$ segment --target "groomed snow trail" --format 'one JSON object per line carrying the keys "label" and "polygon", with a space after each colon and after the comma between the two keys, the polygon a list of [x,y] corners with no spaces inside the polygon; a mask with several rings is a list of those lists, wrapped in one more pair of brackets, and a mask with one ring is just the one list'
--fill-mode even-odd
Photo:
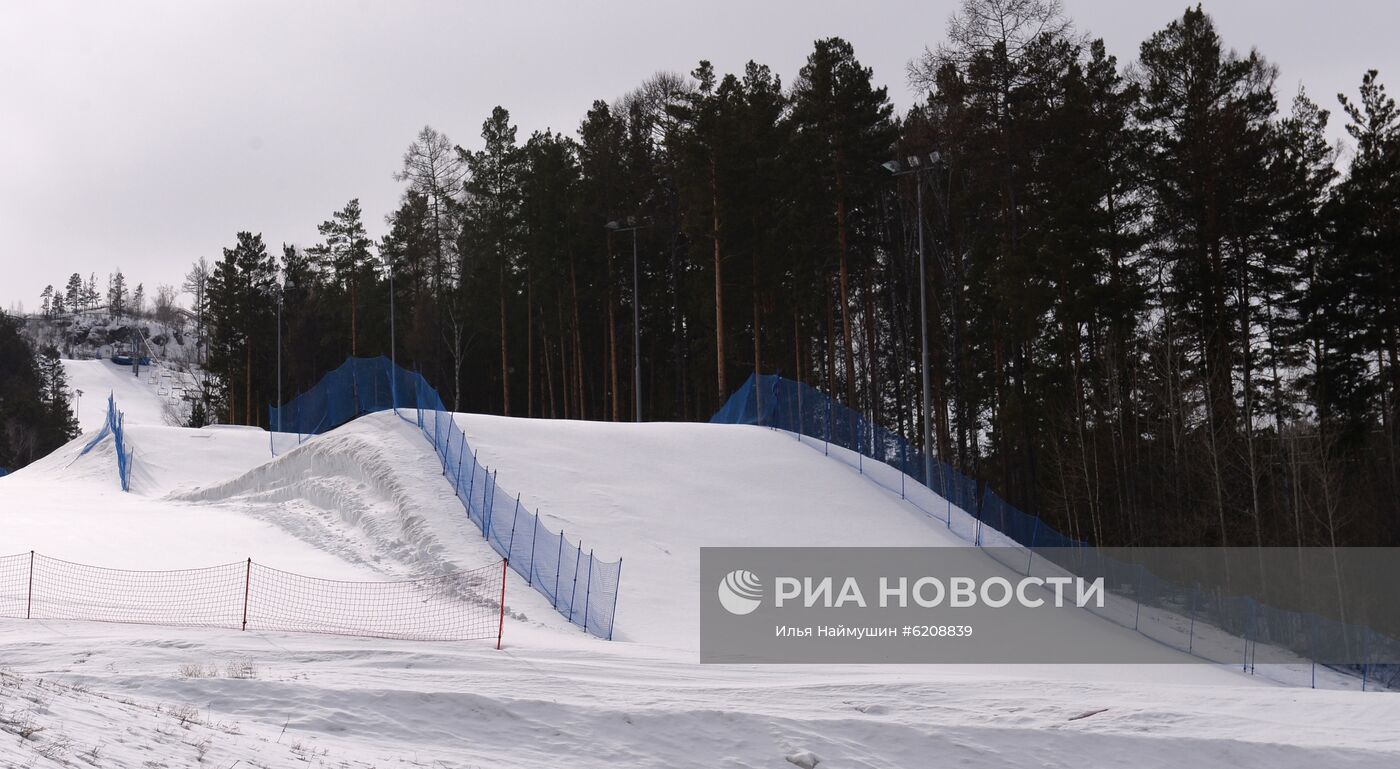
{"label": "groomed snow trail", "polygon": [[99,430],[106,414],[107,401],[109,394],[115,397],[119,409],[126,413],[127,424],[150,425],[167,425],[166,406],[171,402],[168,397],[159,395],[159,385],[150,383],[150,367],[142,367],[142,376],[137,377],[132,374],[130,366],[120,366],[106,359],[63,360],[70,389],[84,391],[75,407],[80,429],[85,432]]}

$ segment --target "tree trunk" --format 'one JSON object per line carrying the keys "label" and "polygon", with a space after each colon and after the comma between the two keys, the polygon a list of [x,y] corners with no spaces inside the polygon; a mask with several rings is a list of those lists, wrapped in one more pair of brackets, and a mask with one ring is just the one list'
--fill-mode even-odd
{"label": "tree trunk", "polygon": [[715,163],[712,158],[710,165],[710,182],[712,198],[712,229],[715,303],[715,331],[717,386],[716,403],[721,406],[728,395],[726,372],[725,335],[723,300],[722,254],[720,232],[720,216]]}
{"label": "tree trunk", "polygon": [[350,287],[350,299],[351,321],[350,325],[351,337],[351,357],[357,356],[357,291],[353,268],[351,274],[349,281]]}
{"label": "tree trunk", "polygon": [[753,369],[756,385],[761,372],[761,351],[762,329],[759,268],[757,251],[753,250],[751,254],[752,272],[753,356],[754,360]]}
{"label": "tree trunk", "polygon": [[542,338],[543,352],[543,359],[545,370],[545,376],[548,398],[549,417],[552,419],[557,418],[559,414],[557,407],[556,396],[552,372],[551,353],[549,340],[547,334]]}
{"label": "tree trunk", "polygon": [[879,395],[880,381],[878,374],[875,322],[875,312],[870,283],[870,270],[868,266],[862,276],[863,309],[865,332],[865,358],[867,377],[870,419],[875,424],[882,424],[883,418]]}
{"label": "tree trunk", "polygon": [[[843,194],[838,199],[836,213],[839,262],[839,285],[841,320],[841,330],[846,380],[846,404],[856,409],[855,384],[856,379],[851,322],[849,308],[849,282],[847,252],[848,237],[846,219],[846,206]],[[842,186],[838,180],[838,189]]]}
{"label": "tree trunk", "polygon": [[611,421],[621,421],[621,398],[619,372],[619,357],[617,332],[614,266],[611,233],[608,237],[606,301],[607,305],[609,376],[610,384],[609,388],[610,398]]}
{"label": "tree trunk", "polygon": [[[251,352],[251,343],[245,343],[245,381],[244,424],[249,425],[253,425],[251,387],[252,375]],[[133,355],[138,354],[133,350]]]}
{"label": "tree trunk", "polygon": [[581,419],[586,419],[583,357],[580,326],[581,327],[576,272],[576,260],[571,251],[570,258],[570,278],[573,331],[574,359],[576,383],[576,418]]}
{"label": "tree trunk", "polygon": [[827,318],[826,327],[826,355],[827,391],[830,398],[836,398],[835,361],[836,357],[835,350],[835,331],[834,310],[831,286],[824,280],[823,291],[826,301]]}
{"label": "tree trunk", "polygon": [[509,376],[507,328],[506,291],[506,269],[503,263],[501,270],[498,290],[500,317],[500,335],[502,400],[503,416],[510,416]]}

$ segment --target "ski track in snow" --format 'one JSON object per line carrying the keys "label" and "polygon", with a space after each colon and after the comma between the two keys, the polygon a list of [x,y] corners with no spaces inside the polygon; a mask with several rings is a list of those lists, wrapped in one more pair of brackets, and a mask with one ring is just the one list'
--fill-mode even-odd
{"label": "ski track in snow", "polygon": [[[1229,667],[1200,664],[1121,666],[703,666],[696,663],[698,548],[703,545],[961,545],[959,540],[845,465],[777,433],[759,428],[703,425],[618,425],[457,415],[472,445],[529,508],[607,558],[624,557],[616,642],[599,641],[573,628],[513,572],[508,577],[506,647],[289,634],[0,619],[0,766],[241,767],[842,767],[1383,767],[1400,765],[1400,699],[1384,694],[1280,687]],[[391,414],[371,415],[272,459],[262,430],[164,428],[156,394],[121,368],[82,361],[85,415],[95,387],[117,390],[137,454],[133,494],[119,492],[109,440],[78,458],[83,438],[0,482],[8,552],[35,549],[56,557],[123,568],[180,568],[254,558],[272,566],[332,578],[389,580],[480,566],[497,558],[465,516],[418,429]],[[1127,644],[1152,642],[1095,618]],[[1325,673],[1327,686],[1349,683]]]}

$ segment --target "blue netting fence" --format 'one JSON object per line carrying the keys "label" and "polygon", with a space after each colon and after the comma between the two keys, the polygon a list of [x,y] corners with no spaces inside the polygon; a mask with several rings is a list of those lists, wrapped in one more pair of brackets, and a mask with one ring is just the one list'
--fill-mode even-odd
{"label": "blue netting fence", "polygon": [[[1368,627],[1341,623],[1329,618],[1270,607],[1249,598],[1230,596],[1160,579],[1139,565],[1114,561],[1089,544],[1066,535],[1002,499],[995,491],[920,450],[899,434],[872,422],[866,415],[838,403],[824,393],[805,384],[777,376],[751,376],[711,419],[712,423],[760,425],[791,433],[799,440],[853,466],[868,479],[895,493],[968,543],[986,548],[988,553],[1019,574],[1041,576],[1066,567],[1036,556],[1036,551],[1051,548],[1073,548],[1082,573],[1105,575],[1109,598],[1104,608],[1092,612],[1188,654],[1223,664],[1237,664],[1251,672],[1259,672],[1253,661],[1257,646],[1286,638],[1295,645],[1299,637],[1317,638],[1319,648],[1338,648],[1322,642],[1330,638],[1360,639],[1355,663],[1330,666],[1359,677],[1360,688],[1400,685],[1398,666],[1366,664],[1385,638]],[[1286,683],[1316,686],[1319,668],[1310,658],[1300,655],[1298,665],[1267,665],[1264,674]],[[1340,677],[1343,687],[1355,678]]]}
{"label": "blue netting fence", "polygon": [[80,456],[85,455],[109,435],[113,437],[115,454],[117,462],[120,487],[125,492],[129,492],[132,464],[134,456],[134,447],[127,445],[124,429],[124,414],[116,408],[114,396],[109,393],[106,416],[101,430],[81,449]]}
{"label": "blue netting fence", "polygon": [[316,386],[279,407],[269,407],[273,454],[294,440],[296,445],[364,414],[394,409],[400,417],[417,425],[434,447],[444,476],[451,484],[468,517],[489,543],[529,585],[548,598],[559,614],[596,637],[612,639],[622,561],[598,559],[591,548],[585,556],[580,539],[570,540],[563,531],[552,531],[537,512],[524,507],[521,495],[499,485],[496,472],[484,465],[438,394],[420,374],[402,369],[383,357],[350,359],[324,377]]}

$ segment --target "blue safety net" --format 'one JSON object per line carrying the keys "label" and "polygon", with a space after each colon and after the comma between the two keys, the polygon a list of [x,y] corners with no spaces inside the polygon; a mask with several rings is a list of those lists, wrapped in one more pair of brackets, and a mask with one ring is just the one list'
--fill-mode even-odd
{"label": "blue safety net", "polygon": [[117,409],[113,395],[109,393],[107,409],[102,428],[95,436],[86,443],[79,455],[85,455],[108,436],[112,436],[120,486],[123,492],[130,492],[131,469],[134,457],[134,448],[127,443],[124,428],[124,414]]}
{"label": "blue safety net", "polygon": [[316,386],[269,412],[273,451],[278,454],[277,434],[294,438],[297,444],[365,414],[392,409],[403,419],[416,424],[437,453],[443,475],[451,484],[469,519],[488,542],[529,585],[544,595],[561,615],[594,636],[612,639],[622,560],[608,561],[597,558],[591,548],[585,556],[581,541],[549,529],[538,513],[524,507],[520,493],[501,488],[495,472],[479,462],[452,413],[447,410],[440,396],[420,374],[400,368],[382,356],[374,358],[351,358],[321,379]]}
{"label": "blue safety net", "polygon": [[[712,417],[711,423],[760,425],[789,432],[798,439],[858,469],[866,478],[898,494],[937,522],[1022,575],[1053,567],[1036,553],[1054,548],[1071,551],[1083,574],[1103,575],[1112,600],[1093,612],[1185,653],[1215,662],[1241,664],[1252,673],[1254,649],[1286,639],[1295,652],[1300,638],[1316,638],[1315,649],[1337,649],[1337,639],[1346,639],[1357,652],[1352,661],[1329,665],[1360,676],[1360,686],[1400,684],[1400,666],[1370,664],[1387,638],[1362,625],[1345,624],[1324,617],[1265,606],[1250,598],[1227,595],[1163,580],[1139,565],[1115,561],[1085,542],[1063,534],[1039,518],[1008,503],[986,484],[982,485],[913,445],[901,435],[874,423],[866,415],[841,404],[816,388],[777,376],[751,376]],[[1314,685],[1317,663],[1306,664],[1269,670],[1271,677],[1287,682]]]}

